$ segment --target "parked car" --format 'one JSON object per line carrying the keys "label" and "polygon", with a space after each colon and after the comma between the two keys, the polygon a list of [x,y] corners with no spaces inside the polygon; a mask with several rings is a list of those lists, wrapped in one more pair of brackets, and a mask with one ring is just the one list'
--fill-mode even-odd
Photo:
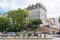
{"label": "parked car", "polygon": [[2,34],[9,35],[15,35],[15,32],[6,32]]}

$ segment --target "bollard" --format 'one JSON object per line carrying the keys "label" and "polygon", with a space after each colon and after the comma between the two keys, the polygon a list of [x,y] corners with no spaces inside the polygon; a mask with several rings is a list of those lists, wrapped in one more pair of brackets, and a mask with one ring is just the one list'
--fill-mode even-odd
{"label": "bollard", "polygon": [[46,34],[44,34],[44,38],[46,38]]}

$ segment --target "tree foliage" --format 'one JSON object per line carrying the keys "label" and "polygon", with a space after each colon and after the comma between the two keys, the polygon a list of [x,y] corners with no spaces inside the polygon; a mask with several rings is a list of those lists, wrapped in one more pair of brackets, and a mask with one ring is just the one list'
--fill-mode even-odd
{"label": "tree foliage", "polygon": [[9,20],[9,19],[2,17],[0,17],[0,31],[3,32],[7,30],[7,28],[9,28],[10,21]]}
{"label": "tree foliage", "polygon": [[32,25],[37,25],[42,24],[42,20],[38,19],[36,20],[32,20]]}
{"label": "tree foliage", "polygon": [[20,27],[22,27],[17,24],[11,24],[9,30],[6,31],[9,32],[20,32]]}
{"label": "tree foliage", "polygon": [[24,20],[24,16],[25,18],[28,14],[28,12],[24,10],[20,9],[16,9],[18,10],[13,10],[6,13],[8,13],[8,17],[9,17],[16,21],[16,23],[21,24],[22,24]]}
{"label": "tree foliage", "polygon": [[60,16],[58,20],[59,22],[60,24]]}
{"label": "tree foliage", "polygon": [[8,16],[6,17],[11,18],[10,20],[13,20],[13,24],[11,24],[9,20],[9,19],[2,17],[0,17],[0,31],[5,32],[3,31],[10,32],[17,32],[28,29],[30,31],[36,30],[41,23],[42,25],[42,20],[39,19],[35,20],[31,20],[26,26],[24,22],[25,21],[27,20],[25,20],[28,15],[28,12],[24,9],[19,9],[15,10],[12,10],[7,12]]}
{"label": "tree foliage", "polygon": [[[21,9],[20,8],[16,10],[12,10],[7,12],[8,13],[8,17],[11,18],[14,22],[13,22],[13,25],[11,25],[12,26],[12,28],[15,28],[15,29],[18,28],[18,26],[21,26],[19,27],[20,29],[23,30],[23,25],[25,24],[24,21],[26,21],[25,19],[26,19],[27,16],[28,16],[28,13],[26,9]],[[17,30],[14,30],[14,31],[17,31]],[[16,24],[18,24],[16,25]],[[17,25],[19,25],[17,26]],[[13,29],[12,30],[13,30]]]}
{"label": "tree foliage", "polygon": [[40,19],[36,19],[38,20],[31,20],[27,25],[29,30],[32,31],[37,29],[38,27],[39,25],[39,28],[41,23],[42,25],[42,20]]}

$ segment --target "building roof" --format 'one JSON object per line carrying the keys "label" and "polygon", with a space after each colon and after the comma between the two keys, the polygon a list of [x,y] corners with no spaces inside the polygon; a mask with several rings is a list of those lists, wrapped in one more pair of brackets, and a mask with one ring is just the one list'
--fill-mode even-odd
{"label": "building roof", "polygon": [[47,11],[46,8],[47,7],[42,6],[44,5],[40,3],[36,3],[34,6],[33,4],[28,6],[27,9],[28,10],[36,9],[37,8],[41,8],[46,11]]}

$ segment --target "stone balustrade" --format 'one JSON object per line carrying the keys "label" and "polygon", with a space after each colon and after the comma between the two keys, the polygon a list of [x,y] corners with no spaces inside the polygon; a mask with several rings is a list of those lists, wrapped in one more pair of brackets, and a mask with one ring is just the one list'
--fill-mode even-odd
{"label": "stone balustrade", "polygon": [[53,38],[0,38],[0,40],[53,40]]}

